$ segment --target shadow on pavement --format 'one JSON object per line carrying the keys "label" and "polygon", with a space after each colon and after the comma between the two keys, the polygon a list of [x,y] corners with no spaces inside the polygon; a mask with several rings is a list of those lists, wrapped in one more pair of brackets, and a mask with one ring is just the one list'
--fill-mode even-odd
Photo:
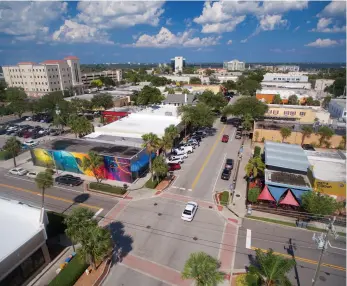
{"label": "shadow on pavement", "polygon": [[62,212],[63,214],[73,207],[73,206],[83,203],[89,199],[90,195],[85,193],[78,195],[73,199],[73,203],[69,206]]}
{"label": "shadow on pavement", "polygon": [[132,248],[133,238],[129,235],[125,234],[124,225],[122,222],[117,221],[110,223],[108,227],[111,233],[114,247],[113,254],[113,259],[112,263],[121,262],[124,257],[134,248]]}

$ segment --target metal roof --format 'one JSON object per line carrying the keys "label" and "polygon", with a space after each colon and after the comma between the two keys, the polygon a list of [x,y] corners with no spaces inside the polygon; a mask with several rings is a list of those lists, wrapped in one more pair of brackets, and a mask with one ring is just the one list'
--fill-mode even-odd
{"label": "metal roof", "polygon": [[264,152],[265,150],[265,165],[293,170],[306,172],[309,166],[309,162],[306,154],[301,146],[297,145],[273,142],[269,141],[265,141]]}
{"label": "metal roof", "polygon": [[168,94],[165,100],[163,100],[163,103],[170,104],[174,104],[176,103],[181,104],[188,103],[186,104],[191,104],[196,100],[196,96],[193,94],[188,94],[187,97],[187,102],[185,102],[185,99],[186,95],[184,94]]}

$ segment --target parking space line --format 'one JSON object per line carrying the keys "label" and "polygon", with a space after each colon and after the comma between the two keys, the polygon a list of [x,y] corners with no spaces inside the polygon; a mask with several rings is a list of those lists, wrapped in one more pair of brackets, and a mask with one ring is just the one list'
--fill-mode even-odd
{"label": "parking space line", "polygon": [[251,246],[251,229],[247,229],[246,234],[246,248],[248,249],[252,249]]}
{"label": "parking space line", "polygon": [[216,178],[212,191],[212,193],[214,193],[217,183],[218,180],[223,167],[223,163],[224,164],[227,153],[225,153],[223,157],[223,158],[220,169],[219,170],[217,174]]}

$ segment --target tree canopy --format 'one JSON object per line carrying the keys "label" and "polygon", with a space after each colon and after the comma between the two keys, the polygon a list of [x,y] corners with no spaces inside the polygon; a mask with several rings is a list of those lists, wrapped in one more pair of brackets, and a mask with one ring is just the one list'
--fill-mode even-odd
{"label": "tree canopy", "polygon": [[201,84],[201,81],[199,77],[191,77],[189,83],[192,84]]}
{"label": "tree canopy", "polygon": [[3,147],[4,151],[5,150],[12,154],[14,164],[15,168],[17,166],[15,157],[20,153],[21,149],[21,142],[14,136],[6,140],[5,144]]}
{"label": "tree canopy", "polygon": [[215,110],[220,110],[227,105],[227,102],[224,97],[221,93],[214,94],[213,92],[209,90],[205,90],[203,93],[198,96],[199,103],[200,102],[204,103],[208,106]]}
{"label": "tree canopy", "polygon": [[98,90],[101,86],[102,88],[103,83],[101,79],[94,79],[96,80],[92,80],[90,84],[92,87],[96,87]]}
{"label": "tree canopy", "polygon": [[291,105],[298,105],[299,103],[298,97],[294,94],[295,95],[290,95],[288,98],[288,104]]}
{"label": "tree canopy", "polygon": [[317,133],[320,137],[319,142],[319,146],[323,146],[323,144],[327,144],[329,140],[334,134],[334,130],[330,128],[327,126],[320,126]]}
{"label": "tree canopy", "polygon": [[221,84],[228,90],[235,90],[237,87],[236,82],[235,82],[231,80],[227,80],[227,81]]}
{"label": "tree canopy", "polygon": [[100,77],[99,79],[102,83],[103,85],[108,86],[115,86],[116,84],[116,83],[112,78],[108,77]]}
{"label": "tree canopy", "polygon": [[92,151],[90,151],[89,153],[88,151],[88,156],[84,157],[82,161],[82,169],[86,171],[90,171],[96,179],[99,184],[103,178],[104,180],[104,173],[101,167],[104,163],[104,161],[103,157]]}
{"label": "tree canopy", "polygon": [[271,103],[276,104],[282,104],[282,100],[280,95],[278,94],[276,94],[273,99],[273,102]]}
{"label": "tree canopy", "polygon": [[280,133],[282,137],[282,141],[283,143],[285,139],[289,137],[290,137],[290,136],[292,132],[293,131],[289,128],[287,127],[283,127],[280,129]]}
{"label": "tree canopy", "polygon": [[338,202],[333,198],[327,195],[322,194],[319,192],[313,191],[309,191],[311,192],[306,192],[302,195],[301,200],[302,198],[302,205],[305,210],[310,213],[316,215],[331,215],[340,207]]}
{"label": "tree canopy", "polygon": [[264,116],[268,109],[268,106],[257,99],[258,98],[252,97],[241,97],[232,105],[228,105],[222,110],[223,115],[231,115],[243,117],[247,114],[251,116],[254,119],[256,119]]}
{"label": "tree canopy", "polygon": [[105,109],[105,110],[113,107],[114,106],[113,99],[112,95],[105,93],[102,93],[94,95],[91,101],[94,107],[99,108],[101,107]]}
{"label": "tree canopy", "polygon": [[327,109],[332,98],[331,96],[328,96],[324,97],[322,104],[322,107],[326,109]]}
{"label": "tree canopy", "polygon": [[346,75],[342,76],[344,77],[337,77],[333,84],[325,88],[324,91],[329,93],[336,97],[342,96],[345,92],[346,82]]}
{"label": "tree canopy", "polygon": [[142,90],[139,93],[136,103],[139,105],[157,104],[162,102],[165,98],[161,93],[159,89],[155,87],[145,86],[144,86]]}
{"label": "tree canopy", "polygon": [[179,107],[179,112],[182,116],[182,121],[193,126],[194,127],[212,126],[215,118],[213,113],[210,107],[205,104],[206,103],[199,102],[196,106],[188,105],[184,105]]}

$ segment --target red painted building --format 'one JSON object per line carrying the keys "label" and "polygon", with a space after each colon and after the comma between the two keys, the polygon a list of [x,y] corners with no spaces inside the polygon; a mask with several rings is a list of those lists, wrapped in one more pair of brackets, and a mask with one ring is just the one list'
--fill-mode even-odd
{"label": "red painted building", "polygon": [[131,113],[128,111],[102,111],[102,116],[104,120],[104,123],[110,123],[119,120],[119,119],[127,116],[127,115]]}

